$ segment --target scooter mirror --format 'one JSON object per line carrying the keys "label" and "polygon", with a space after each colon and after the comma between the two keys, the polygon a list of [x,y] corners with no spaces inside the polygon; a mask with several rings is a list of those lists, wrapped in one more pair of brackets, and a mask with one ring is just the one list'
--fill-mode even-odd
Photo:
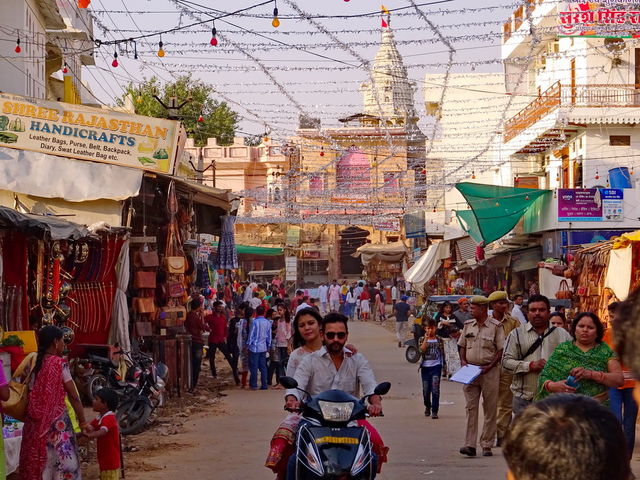
{"label": "scooter mirror", "polygon": [[391,383],[389,382],[384,382],[377,385],[374,390],[374,394],[379,395],[385,395],[389,392],[391,387]]}
{"label": "scooter mirror", "polygon": [[292,377],[282,376],[279,380],[280,384],[284,387],[288,389],[293,389],[298,387],[298,382],[293,378]]}

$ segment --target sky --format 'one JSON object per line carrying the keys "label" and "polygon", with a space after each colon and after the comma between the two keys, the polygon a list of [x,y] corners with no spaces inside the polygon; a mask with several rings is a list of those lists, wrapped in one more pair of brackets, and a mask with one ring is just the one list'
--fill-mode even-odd
{"label": "sky", "polygon": [[[361,62],[373,60],[381,37],[381,15],[328,19],[338,15],[355,15],[381,11],[380,0],[278,0],[280,26],[275,28],[271,25],[274,2],[253,8],[261,0],[201,0],[197,3],[181,0],[92,0],[91,7],[95,13],[94,36],[105,41],[121,40],[151,33],[155,35],[136,42],[139,60],[133,59],[133,46],[121,44],[118,48],[119,68],[111,67],[115,47],[103,45],[96,52],[96,66],[87,68],[84,74],[96,97],[106,104],[112,104],[129,82],[137,82],[155,75],[165,82],[190,71],[197,78],[214,85],[219,99],[226,101],[241,115],[237,136],[256,135],[269,131],[273,139],[291,136],[302,113],[321,118],[323,126],[336,125],[336,120],[362,110],[361,84],[368,79],[367,67]],[[415,101],[423,126],[426,122],[424,108],[424,74],[445,72],[449,59],[448,42],[454,50],[452,72],[501,72],[500,56],[501,26],[521,2],[505,0],[489,0],[482,2],[467,0],[381,0],[391,12],[391,25],[410,77],[418,85]],[[208,22],[173,33],[164,33],[161,38],[166,55],[160,59],[156,54],[161,37],[155,33],[204,20]],[[208,19],[245,8],[246,12],[217,19],[216,23],[218,46],[210,46],[212,23]],[[300,11],[313,17],[322,16],[326,18],[301,18]],[[418,13],[412,4],[420,5]]]}

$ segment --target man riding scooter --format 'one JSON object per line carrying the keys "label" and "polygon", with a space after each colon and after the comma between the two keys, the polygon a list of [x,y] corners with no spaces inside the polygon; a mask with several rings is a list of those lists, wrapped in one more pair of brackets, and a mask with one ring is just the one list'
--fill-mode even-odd
{"label": "man riding scooter", "polygon": [[[372,370],[366,358],[360,354],[346,355],[345,347],[348,337],[347,317],[341,314],[333,313],[323,317],[322,328],[324,336],[324,347],[304,358],[296,370],[294,377],[298,385],[297,389],[287,390],[285,398],[286,402],[285,408],[289,410],[299,410],[303,395],[302,391],[306,391],[311,396],[333,389],[342,391],[357,397],[361,389],[364,396],[368,397],[367,411],[370,416],[380,416],[382,412],[381,396],[373,394],[377,384]],[[368,430],[378,458],[374,459],[379,464],[386,460],[387,447],[385,447],[379,434],[366,420],[359,423]],[[295,479],[296,454],[289,460],[288,478]]]}

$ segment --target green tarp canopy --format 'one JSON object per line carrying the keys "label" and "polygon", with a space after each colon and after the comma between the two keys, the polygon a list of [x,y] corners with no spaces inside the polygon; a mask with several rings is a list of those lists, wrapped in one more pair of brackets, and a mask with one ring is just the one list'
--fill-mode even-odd
{"label": "green tarp canopy", "polygon": [[[274,248],[245,245],[237,244],[235,246],[238,254],[249,254],[267,256],[277,256],[283,254],[283,248]],[[218,243],[213,241],[212,246],[218,248]]]}
{"label": "green tarp canopy", "polygon": [[548,190],[509,187],[464,182],[456,185],[456,187],[464,197],[471,209],[467,211],[457,211],[456,214],[463,228],[477,242],[487,244],[501,238],[512,230],[536,199],[552,191]]}

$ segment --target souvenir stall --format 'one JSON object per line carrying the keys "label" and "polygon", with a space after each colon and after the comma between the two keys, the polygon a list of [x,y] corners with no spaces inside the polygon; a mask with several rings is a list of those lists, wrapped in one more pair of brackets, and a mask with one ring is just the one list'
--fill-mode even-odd
{"label": "souvenir stall", "polygon": [[366,244],[359,247],[353,255],[355,257],[360,256],[365,269],[367,282],[371,282],[392,283],[397,280],[403,280],[403,273],[406,269],[407,249],[403,241],[386,244]]}
{"label": "souvenir stall", "polygon": [[130,253],[132,260],[130,270],[131,282],[128,293],[134,323],[133,334],[135,338],[142,339],[154,356],[169,366],[170,376],[168,387],[179,392],[189,388],[190,375],[189,368],[190,336],[185,334],[184,325],[188,311],[188,304],[193,295],[198,293],[202,285],[211,281],[207,272],[201,271],[199,276],[197,265],[202,263],[204,251],[198,235],[205,234],[221,236],[223,217],[235,207],[234,196],[227,191],[203,186],[177,177],[155,174],[145,176],[140,195],[130,200],[126,223],[132,226]]}

